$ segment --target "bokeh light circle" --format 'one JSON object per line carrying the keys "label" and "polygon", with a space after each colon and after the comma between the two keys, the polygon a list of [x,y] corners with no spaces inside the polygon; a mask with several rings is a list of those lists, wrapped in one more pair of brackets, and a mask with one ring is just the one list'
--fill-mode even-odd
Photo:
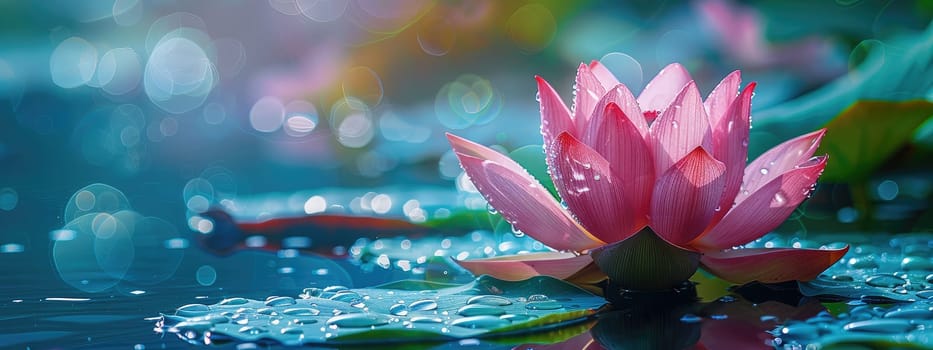
{"label": "bokeh light circle", "polygon": [[[206,43],[209,38],[205,34],[207,26],[203,19],[194,14],[186,12],[177,12],[162,17],[154,21],[150,27],[147,34],[145,43],[147,52],[152,53],[160,42],[167,38],[169,33],[175,32],[180,34],[185,33],[180,37],[187,37],[198,42]],[[180,32],[179,29],[186,29]]]}
{"label": "bokeh light circle", "polygon": [[285,117],[284,130],[289,136],[298,137],[308,135],[318,127],[319,119],[317,108],[310,102],[303,100],[295,100],[288,103],[285,107]]}
{"label": "bokeh light circle", "polygon": [[154,217],[146,217],[131,211],[122,211],[112,215],[131,228],[131,232],[134,254],[134,258],[123,279],[136,284],[152,285],[162,282],[173,276],[177,270],[184,256],[184,249],[180,249],[178,243],[171,243],[185,239],[172,224],[160,218]]}
{"label": "bokeh light circle", "polygon": [[343,81],[341,85],[344,96],[346,98],[350,97],[358,99],[370,106],[377,106],[382,101],[383,95],[383,84],[381,79],[377,73],[369,67],[363,66],[358,66],[350,69],[343,75]]}
{"label": "bokeh light circle", "polygon": [[886,59],[886,48],[884,43],[879,40],[872,39],[868,40],[864,40],[854,47],[850,53],[848,61],[849,75],[849,79],[858,79],[869,76],[883,67]]}
{"label": "bokeh light circle", "polygon": [[350,0],[297,0],[298,9],[302,15],[316,22],[331,22],[337,20],[346,12]]}
{"label": "bokeh light circle", "polygon": [[249,114],[249,119],[251,127],[258,131],[267,133],[276,131],[281,128],[284,121],[285,113],[285,107],[281,101],[277,98],[272,96],[265,96],[256,101],[251,108]]}
{"label": "bokeh light circle", "polygon": [[0,190],[0,210],[7,211],[11,211],[15,209],[19,201],[18,193],[12,188],[6,187],[1,189]]}
{"label": "bokeh light circle", "polygon": [[211,286],[216,282],[217,278],[217,271],[210,265],[202,265],[197,269],[196,274],[196,280],[200,285],[205,286]]}
{"label": "bokeh light circle", "polygon": [[112,95],[121,95],[129,92],[136,88],[141,80],[142,68],[139,57],[133,49],[129,48],[116,48],[108,51],[101,57],[97,70],[96,75],[97,84],[106,92]]}
{"label": "bokeh light circle", "polygon": [[214,203],[215,195],[214,188],[210,181],[200,177],[189,180],[186,184],[183,190],[183,198],[188,209],[195,213],[201,213],[207,211],[212,203]]}
{"label": "bokeh light circle", "polygon": [[216,75],[213,65],[203,48],[195,42],[179,34],[168,33],[154,48],[145,67],[144,80],[144,85],[147,96],[155,105],[169,113],[178,114],[185,113],[198,107],[203,103],[214,86]]}
{"label": "bokeh light circle", "polygon": [[96,48],[85,39],[78,37],[71,37],[61,42],[54,50],[50,56],[49,65],[51,77],[54,84],[63,88],[75,88],[89,83],[94,76],[98,63],[98,54]]}
{"label": "bokeh light circle", "polygon": [[[68,201],[65,208],[63,218],[64,222],[70,222],[78,218],[88,214],[105,213],[115,213],[122,210],[126,210],[131,208],[129,201],[125,195],[119,190],[111,186],[100,183],[96,183],[84,187],[75,192]],[[92,221],[94,219],[85,219]]]}
{"label": "bokeh light circle", "polygon": [[454,81],[443,86],[435,97],[435,112],[440,122],[445,126],[452,129],[462,129],[474,125],[482,125],[490,122],[498,116],[502,108],[502,99],[500,94],[495,90],[487,79],[471,74],[467,74],[459,77]]}
{"label": "bokeh light circle", "polygon": [[417,41],[423,52],[433,56],[442,56],[449,53],[456,43],[457,39],[457,33],[455,28],[449,24],[448,20],[443,16],[435,15],[422,19],[419,23],[417,35]]}
{"label": "bokeh light circle", "polygon": [[535,3],[531,3],[523,6],[515,11],[507,21],[507,28],[508,36],[524,53],[535,53],[540,51],[547,47],[555,37],[557,29],[557,23],[552,13],[546,6]]}
{"label": "bokeh light circle", "polygon": [[332,106],[330,116],[330,122],[339,143],[347,147],[354,148],[361,148],[367,145],[372,139],[375,133],[375,126],[370,108],[366,104],[359,100],[354,98],[345,98],[340,100]]}
{"label": "bokeh light circle", "polygon": [[114,22],[123,27],[135,25],[142,18],[143,12],[143,7],[141,1],[137,0],[114,0],[112,8],[112,14]]}
{"label": "bokeh light circle", "polygon": [[287,15],[297,15],[301,14],[296,0],[268,0],[271,7],[278,12]]}
{"label": "bokeh light circle", "polygon": [[202,113],[204,120],[207,124],[216,125],[221,124],[226,118],[226,109],[222,104],[215,102],[210,103],[206,104],[202,110]]}
{"label": "bokeh light circle", "polygon": [[643,86],[644,74],[643,70],[639,62],[629,55],[619,52],[613,52],[605,55],[598,61],[613,73],[618,80],[628,88],[631,92],[637,96]]}
{"label": "bokeh light circle", "polygon": [[214,201],[218,202],[224,199],[233,199],[237,196],[238,186],[234,173],[229,169],[219,166],[213,166],[202,171],[200,178],[206,180],[210,185],[210,187],[213,191]]}
{"label": "bokeh light circle", "polygon": [[[96,213],[89,213],[74,219],[63,227],[61,231],[70,233],[67,240],[57,240],[53,243],[52,252],[52,257],[55,268],[62,280],[73,287],[83,291],[92,293],[104,291],[114,286],[122,280],[133,261],[135,252],[129,230],[125,225],[108,214]],[[110,216],[114,223],[112,234],[105,237],[98,236],[94,231],[95,221],[100,221],[98,215],[105,215]]]}

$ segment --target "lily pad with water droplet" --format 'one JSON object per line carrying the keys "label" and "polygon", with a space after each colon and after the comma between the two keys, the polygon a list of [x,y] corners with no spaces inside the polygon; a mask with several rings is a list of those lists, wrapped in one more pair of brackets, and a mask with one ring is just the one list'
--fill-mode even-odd
{"label": "lily pad with water droplet", "polygon": [[898,235],[895,239],[875,236],[846,237],[847,241],[854,243],[852,248],[839,262],[832,266],[816,279],[812,281],[800,283],[801,293],[808,296],[835,297],[860,300],[867,303],[897,303],[916,302],[933,304],[933,300],[925,296],[933,292],[933,286],[926,279],[933,271],[910,269],[916,264],[905,266],[904,261],[913,256],[919,259],[930,259],[930,256],[916,256],[918,249],[928,249],[929,242],[933,241],[933,234],[924,233]]}
{"label": "lily pad with water droplet", "polygon": [[[400,281],[376,287],[338,291],[360,297],[350,300],[305,294],[293,304],[236,298],[212,305],[200,305],[197,313],[181,312],[163,319],[165,330],[186,338],[206,337],[247,342],[263,341],[289,345],[325,345],[372,344],[385,345],[386,341],[399,342],[443,342],[457,339],[514,336],[553,330],[586,321],[606,304],[605,300],[571,284],[551,277],[541,276],[517,282],[499,280],[488,276],[482,276],[470,283],[457,285],[420,281]],[[545,294],[551,299],[546,301],[527,301],[527,295]],[[212,322],[219,319],[218,314],[232,317],[235,322]],[[529,303],[550,303],[545,307],[529,307]],[[293,310],[319,310],[296,315]],[[399,305],[415,305],[406,307],[406,312],[398,312]],[[476,300],[493,300],[498,302],[480,303]],[[181,308],[187,311],[195,308],[188,305]],[[279,301],[280,297],[269,300]]]}

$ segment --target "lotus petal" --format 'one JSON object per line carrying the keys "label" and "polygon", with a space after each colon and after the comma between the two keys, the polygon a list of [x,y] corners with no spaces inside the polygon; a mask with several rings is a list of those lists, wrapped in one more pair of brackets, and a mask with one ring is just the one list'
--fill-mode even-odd
{"label": "lotus petal", "polygon": [[471,180],[491,205],[499,211],[502,216],[516,228],[550,247],[560,250],[571,250],[580,251],[599,246],[604,243],[590,234],[574,220],[572,216],[559,205],[544,187],[524,171],[518,172],[494,162],[457,153],[461,164]]}
{"label": "lotus petal", "polygon": [[[647,140],[649,136],[649,126],[642,113],[634,97],[625,85],[619,84],[609,90],[596,105],[589,123],[586,128],[578,129],[579,133],[585,134],[601,124],[607,108],[611,104],[615,104],[624,115],[626,119],[634,125],[642,137]],[[593,146],[592,140],[585,135],[581,135],[573,134],[589,145]],[[590,137],[594,136],[590,133]]]}
{"label": "lotus petal", "polygon": [[541,131],[545,146],[550,145],[557,136],[562,132],[566,131],[576,136],[576,128],[572,120],[570,111],[563,102],[553,87],[541,77],[537,76],[535,77],[538,87],[538,97],[540,101],[541,127]]}
{"label": "lotus petal", "polygon": [[727,213],[719,223],[692,243],[697,246],[716,250],[729,248],[745,244],[758,238],[783,223],[801,202],[807,198],[819,175],[825,167],[826,157],[818,157],[812,162],[808,162],[774,179],[750,195],[747,200],[743,201]]}
{"label": "lotus petal", "polygon": [[766,283],[777,283],[795,280],[800,281],[806,281],[814,279],[822,272],[835,263],[847,252],[849,247],[847,246],[841,249],[808,249],[786,248],[752,248],[728,250],[720,252],[706,253],[701,257],[701,263],[704,268],[723,279],[735,283],[742,284],[754,281]]}
{"label": "lotus petal", "polygon": [[[466,139],[460,137],[453,134],[447,133],[447,138],[455,153],[459,156],[463,155],[484,160],[490,160],[519,173],[526,171],[522,166],[507,156],[494,150]],[[468,175],[473,175],[468,172]]]}
{"label": "lotus petal", "polygon": [[562,133],[557,139],[552,147],[554,156],[549,162],[561,197],[583,226],[596,237],[605,242],[612,242],[626,239],[637,231],[634,226],[647,220],[637,220],[633,214],[638,211],[632,202],[625,201],[623,183],[611,170],[610,163],[599,154],[567,133]]}
{"label": "lotus petal", "polygon": [[617,77],[604,65],[598,60],[592,60],[589,66],[590,69],[602,85],[606,90],[612,89],[614,87],[619,84]]}
{"label": "lotus petal", "polygon": [[741,73],[737,69],[725,77],[711,92],[704,102],[705,108],[712,126],[718,125],[720,120],[726,118],[728,110],[738,95],[741,82]]}
{"label": "lotus petal", "polygon": [[582,130],[586,127],[594,108],[599,100],[602,98],[606,91],[602,84],[590,69],[588,65],[580,63],[576,77],[575,84],[574,106],[572,112],[574,121],[578,130]]}
{"label": "lotus petal", "polygon": [[712,149],[712,137],[710,127],[700,94],[695,84],[691,81],[680,91],[671,104],[651,126],[650,130],[654,140],[653,145],[656,174],[662,174],[674,164],[696,148],[702,146],[706,149]]}
{"label": "lotus petal", "polygon": [[722,210],[718,211],[710,224],[715,224],[731,208],[740,189],[744,173],[744,169],[747,159],[747,149],[750,124],[749,125],[750,106],[755,84],[751,83],[731,105],[726,112],[724,117],[717,124],[713,124],[713,156],[726,164],[726,184],[719,205]]}
{"label": "lotus petal", "polygon": [[573,253],[561,252],[542,252],[536,253],[503,256],[483,259],[465,260],[453,260],[458,264],[475,275],[487,274],[502,280],[513,281],[523,280],[540,275],[548,275],[558,278],[565,279],[579,272],[592,263],[590,255],[577,255]]}
{"label": "lotus petal", "polygon": [[711,156],[699,146],[657,179],[651,203],[651,228],[662,238],[675,245],[680,246],[693,240],[707,225],[714,213],[722,193],[725,182],[725,165]]}
{"label": "lotus petal", "polygon": [[[647,216],[650,205],[653,184],[655,180],[654,165],[650,144],[643,138],[637,126],[619,106],[611,102],[598,114],[584,133],[585,142],[608,161],[613,174],[622,181],[619,194],[627,205],[627,211],[611,215],[621,215],[625,217],[621,221],[632,224],[619,228],[634,232],[647,224]],[[636,116],[636,120],[642,117]]]}
{"label": "lotus petal", "polygon": [[753,161],[745,168],[742,187],[736,198],[736,203],[741,203],[752,193],[776,177],[781,175],[807,160],[814,154],[826,130],[821,129],[784,142],[767,151]]}
{"label": "lotus petal", "polygon": [[645,87],[638,98],[638,102],[644,112],[658,114],[663,111],[669,106],[676,95],[688,82],[692,81],[690,75],[684,67],[677,63],[672,63],[661,70]]}

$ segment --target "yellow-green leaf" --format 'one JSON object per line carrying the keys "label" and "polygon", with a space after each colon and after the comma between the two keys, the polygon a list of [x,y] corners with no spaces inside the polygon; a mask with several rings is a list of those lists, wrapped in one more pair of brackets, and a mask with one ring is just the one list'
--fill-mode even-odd
{"label": "yellow-green leaf", "polygon": [[827,132],[816,154],[829,154],[829,160],[821,179],[833,182],[855,182],[864,180],[869,176],[893,154],[911,140],[913,134],[919,126],[933,114],[933,103],[922,100],[899,102],[861,100],[853,104],[825,125]]}

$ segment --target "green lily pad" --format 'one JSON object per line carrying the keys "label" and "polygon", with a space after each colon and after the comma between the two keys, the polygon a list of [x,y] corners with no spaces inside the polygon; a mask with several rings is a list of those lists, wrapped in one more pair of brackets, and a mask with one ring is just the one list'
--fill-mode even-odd
{"label": "green lily pad", "polygon": [[914,302],[933,306],[933,248],[929,244],[933,238],[933,234],[925,233],[899,235],[888,239],[877,237],[868,242],[864,237],[860,243],[855,234],[851,240],[853,244],[849,251],[840,261],[829,268],[815,280],[800,283],[801,293],[808,296],[837,297],[871,303],[899,303]]}
{"label": "green lily pad", "polygon": [[895,152],[909,142],[917,128],[933,114],[933,103],[922,100],[901,102],[873,101],[857,101],[824,126],[828,129],[817,154],[829,153],[830,159],[821,179],[834,182],[849,182],[865,180]]}
{"label": "green lily pad", "polygon": [[206,336],[214,343],[230,340],[241,342],[268,342],[289,345],[321,345],[334,346],[397,343],[428,343],[470,338],[499,338],[546,331],[587,321],[606,304],[605,300],[573,285],[551,277],[541,276],[517,282],[504,281],[488,276],[482,276],[470,283],[459,285],[420,281],[402,281],[370,288],[352,289],[336,286],[325,288],[307,288],[299,298],[283,297],[270,297],[263,301],[240,298],[229,298],[212,305],[191,304],[179,307],[174,315],[163,315],[163,329],[191,342],[200,342]]}

